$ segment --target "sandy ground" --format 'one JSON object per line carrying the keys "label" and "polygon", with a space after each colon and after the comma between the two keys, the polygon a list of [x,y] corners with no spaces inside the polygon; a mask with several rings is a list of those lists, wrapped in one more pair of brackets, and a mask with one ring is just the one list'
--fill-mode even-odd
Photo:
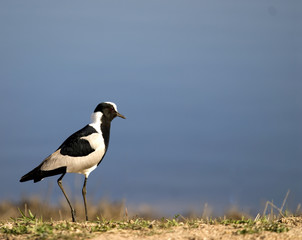
{"label": "sandy ground", "polygon": [[[132,227],[125,229],[118,227],[123,225],[116,225],[117,227],[105,232],[92,231],[92,228],[101,226],[95,222],[87,222],[71,223],[64,221],[55,221],[51,223],[54,228],[52,233],[48,235],[44,235],[43,239],[74,239],[78,240],[82,239],[105,240],[135,240],[139,239],[154,240],[162,239],[167,240],[217,240],[239,240],[243,239],[252,240],[302,240],[302,216],[300,217],[288,217],[279,220],[273,224],[269,223],[269,226],[278,226],[277,230],[289,230],[280,233],[264,230],[263,229],[264,224],[260,221],[252,225],[254,230],[257,225],[262,231],[253,231],[253,233],[248,233],[242,234],[240,231],[248,229],[245,224],[237,224],[230,223],[226,225],[219,223],[211,224],[200,221],[193,225],[179,221],[175,227],[162,227],[158,224],[151,224],[147,226],[137,228],[140,230],[132,230]],[[7,239],[11,240],[15,239],[19,240],[28,239],[41,239],[41,235],[37,235],[37,232],[24,234],[8,234],[4,233],[2,228],[2,233],[0,231],[0,239]],[[27,226],[20,222],[15,223],[11,221],[2,225],[2,227],[7,227],[10,229],[17,226]],[[39,223],[31,222],[31,228],[35,228]],[[55,228],[63,224],[64,228]],[[40,226],[45,226],[43,222]],[[275,227],[273,231],[277,231]]]}
{"label": "sandy ground", "polygon": [[214,240],[218,239],[227,240],[231,239],[238,240],[244,239],[253,240],[273,240],[277,239],[292,240],[302,240],[302,217],[297,218],[289,218],[285,219],[283,223],[290,229],[286,232],[279,233],[264,231],[260,233],[246,234],[237,234],[237,230],[234,226],[230,225],[217,225],[201,224],[196,228],[189,228],[186,226],[179,226],[168,229],[162,230],[112,230],[98,235],[92,240],[110,240],[114,239],[118,240],[129,239],[144,239],[153,240],[157,239],[178,240],[182,239],[189,240]]}

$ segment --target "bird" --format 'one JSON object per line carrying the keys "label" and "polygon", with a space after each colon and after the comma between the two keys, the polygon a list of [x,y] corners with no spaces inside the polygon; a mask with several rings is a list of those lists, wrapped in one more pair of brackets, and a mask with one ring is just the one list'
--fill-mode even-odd
{"label": "bird", "polygon": [[86,186],[88,177],[91,172],[96,169],[103,159],[108,149],[109,144],[111,121],[116,117],[126,119],[124,115],[120,114],[117,110],[116,104],[112,102],[103,102],[98,104],[91,116],[91,123],[71,135],[61,144],[57,150],[43,160],[41,164],[20,178],[20,182],[23,182],[33,180],[34,183],[38,182],[47,177],[53,176],[61,174],[61,175],[57,181],[58,185],[66,199],[71,211],[72,222],[76,222],[76,217],[75,210],[72,206],[64,189],[62,184],[62,180],[66,173],[76,173],[83,174],[85,177],[82,189],[82,194],[84,202],[85,213],[86,221],[88,221],[87,205],[86,200]]}

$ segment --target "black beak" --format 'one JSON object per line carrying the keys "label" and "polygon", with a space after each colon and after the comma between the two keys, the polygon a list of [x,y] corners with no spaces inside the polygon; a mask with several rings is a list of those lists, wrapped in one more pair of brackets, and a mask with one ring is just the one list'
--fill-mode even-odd
{"label": "black beak", "polygon": [[125,119],[127,118],[121,114],[117,112],[116,111],[117,116],[122,118]]}

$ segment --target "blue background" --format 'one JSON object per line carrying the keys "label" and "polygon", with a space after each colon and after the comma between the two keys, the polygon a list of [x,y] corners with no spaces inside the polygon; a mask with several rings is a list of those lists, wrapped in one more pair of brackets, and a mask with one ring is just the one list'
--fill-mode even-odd
{"label": "blue background", "polygon": [[[90,175],[87,186],[88,196],[96,202],[105,196],[115,201],[125,199],[128,206],[151,205],[163,214],[174,214],[192,210],[200,212],[206,202],[218,214],[234,204],[244,211],[261,212],[265,201],[270,199],[280,206],[287,190],[291,190],[287,204],[288,208],[295,209],[302,199],[302,1],[182,1],[178,0],[156,1],[4,1],[0,2],[0,100],[1,119],[0,132],[1,172],[0,199],[9,199],[17,201],[23,196],[38,195],[45,198],[51,188],[51,198],[54,203],[63,197],[56,183],[56,176],[36,184],[19,182],[19,178],[37,165],[57,148],[68,136],[88,123],[92,112],[100,101],[113,101],[118,105],[118,109],[127,119],[115,119],[112,124],[111,138],[109,150],[102,164]],[[63,179],[64,186],[73,197],[81,197],[82,175],[70,174]]]}

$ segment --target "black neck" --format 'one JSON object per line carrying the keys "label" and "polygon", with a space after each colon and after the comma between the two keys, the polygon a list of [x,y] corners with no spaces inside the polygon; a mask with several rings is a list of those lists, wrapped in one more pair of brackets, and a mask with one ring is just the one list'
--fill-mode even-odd
{"label": "black neck", "polygon": [[101,129],[104,140],[106,151],[107,151],[109,143],[110,133],[110,131],[111,121],[106,118],[103,116],[102,115],[101,124]]}

